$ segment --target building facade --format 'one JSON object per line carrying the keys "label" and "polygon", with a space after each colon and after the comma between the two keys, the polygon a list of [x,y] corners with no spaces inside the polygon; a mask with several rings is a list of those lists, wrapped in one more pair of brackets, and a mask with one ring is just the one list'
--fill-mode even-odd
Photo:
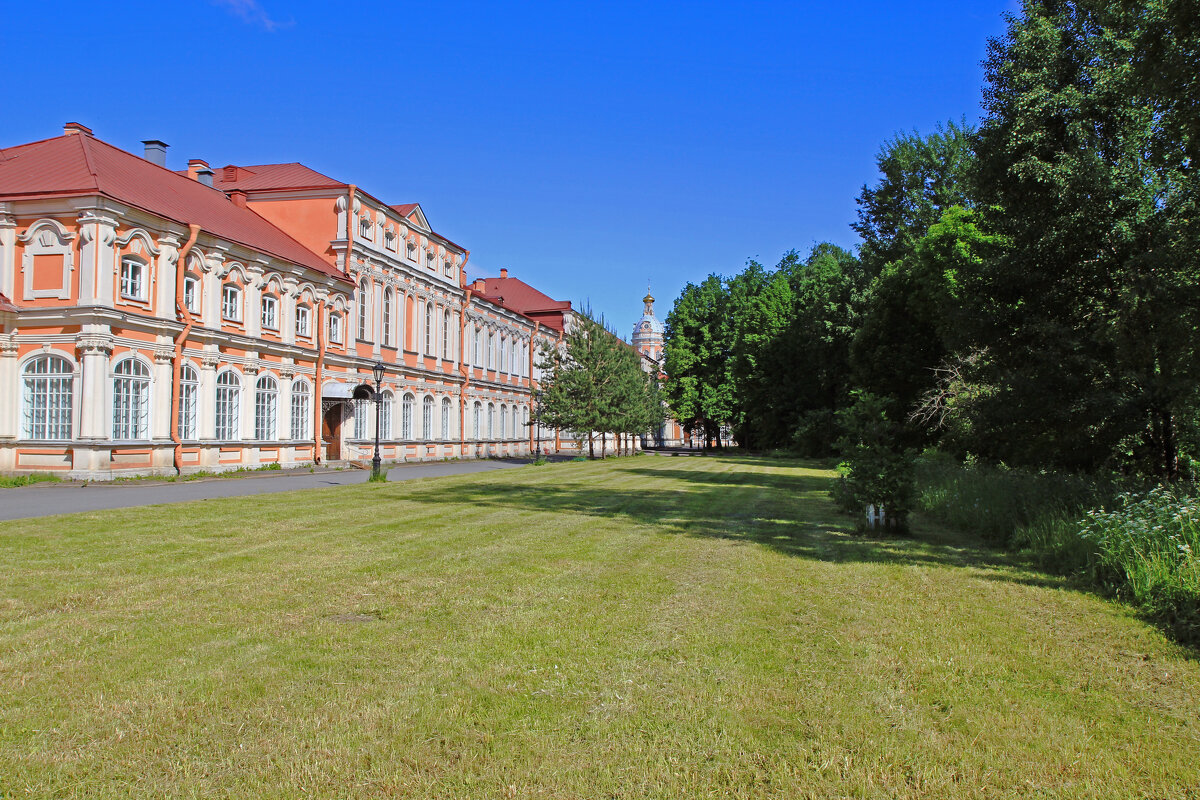
{"label": "building facade", "polygon": [[[370,459],[376,435],[373,364],[384,363],[378,432],[385,461],[524,455],[535,446],[534,406],[539,348],[558,344],[573,315],[570,303],[554,300],[508,274],[467,283],[465,267],[470,252],[432,229],[419,204],[390,205],[359,189],[297,164],[229,165],[216,170],[194,158],[184,173],[165,168],[166,144],[149,140],[141,157],[103,142],[84,126],[72,123],[58,137],[0,150],[0,473],[49,471],[86,479]],[[543,449],[570,449],[572,439],[543,431]]]}

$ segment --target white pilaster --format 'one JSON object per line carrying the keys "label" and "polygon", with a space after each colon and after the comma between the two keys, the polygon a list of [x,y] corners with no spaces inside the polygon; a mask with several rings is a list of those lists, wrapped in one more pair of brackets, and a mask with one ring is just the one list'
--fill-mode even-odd
{"label": "white pilaster", "polygon": [[173,350],[169,344],[160,343],[153,352],[154,360],[152,384],[151,425],[151,438],[158,440],[169,440],[171,435],[173,375]]}
{"label": "white pilaster", "polygon": [[9,211],[9,204],[0,202],[0,293],[11,299],[16,298],[15,285],[16,267],[15,263],[16,245],[16,221]]}
{"label": "white pilaster", "polygon": [[107,440],[110,436],[110,377],[109,360],[113,347],[113,341],[106,326],[87,326],[100,328],[104,331],[88,331],[76,339],[76,348],[80,358],[81,376],[79,426],[76,439]]}
{"label": "white pilaster", "polygon": [[78,302],[82,305],[113,305],[116,262],[115,242],[117,221],[93,211],[83,211],[78,218],[81,242],[80,246],[79,285]]}
{"label": "white pilaster", "polygon": [[18,433],[18,410],[21,387],[18,374],[18,347],[14,334],[0,334],[0,439],[14,439]]}

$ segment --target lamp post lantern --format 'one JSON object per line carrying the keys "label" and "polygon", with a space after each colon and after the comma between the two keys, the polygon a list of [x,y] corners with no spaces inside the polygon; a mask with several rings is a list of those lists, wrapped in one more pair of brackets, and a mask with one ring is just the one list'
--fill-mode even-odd
{"label": "lamp post lantern", "polygon": [[374,455],[372,461],[372,480],[378,480],[381,466],[380,447],[381,401],[381,383],[387,367],[381,362],[377,361],[372,368],[372,372],[375,383],[375,405],[376,409]]}

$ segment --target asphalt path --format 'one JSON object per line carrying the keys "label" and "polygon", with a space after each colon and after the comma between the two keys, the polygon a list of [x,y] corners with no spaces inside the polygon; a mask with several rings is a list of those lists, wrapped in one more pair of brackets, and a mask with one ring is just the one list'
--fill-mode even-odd
{"label": "asphalt path", "polygon": [[[365,483],[370,474],[368,470],[349,469],[339,471],[303,472],[256,477],[209,478],[173,483],[131,483],[72,485],[65,486],[47,483],[0,490],[0,521],[111,509],[274,493],[306,489],[319,489]],[[389,482],[484,472],[527,465],[529,460],[485,460],[481,461],[435,462],[392,466],[387,471]]]}

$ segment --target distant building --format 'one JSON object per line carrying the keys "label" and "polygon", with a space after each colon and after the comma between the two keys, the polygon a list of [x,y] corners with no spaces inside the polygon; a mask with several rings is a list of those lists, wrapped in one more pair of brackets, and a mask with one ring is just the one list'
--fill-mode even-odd
{"label": "distant building", "polygon": [[[665,339],[665,325],[655,316],[653,306],[655,299],[648,290],[647,295],[643,298],[644,308],[643,314],[635,324],[631,344],[644,356],[646,368],[657,374],[660,384],[668,378],[663,370]],[[652,434],[653,441],[643,442],[647,446],[680,446],[685,443],[682,429],[678,422],[668,417],[660,428]]]}

